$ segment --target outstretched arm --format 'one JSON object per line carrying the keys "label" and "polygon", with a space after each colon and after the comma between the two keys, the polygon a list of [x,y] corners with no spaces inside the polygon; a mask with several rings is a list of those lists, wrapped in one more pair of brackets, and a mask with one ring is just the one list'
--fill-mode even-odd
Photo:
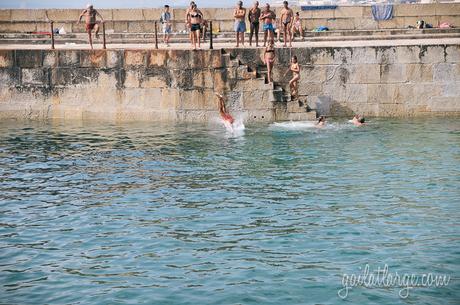
{"label": "outstretched arm", "polygon": [[86,10],[83,10],[80,15],[78,21],[79,22],[80,22],[82,17],[86,14]]}

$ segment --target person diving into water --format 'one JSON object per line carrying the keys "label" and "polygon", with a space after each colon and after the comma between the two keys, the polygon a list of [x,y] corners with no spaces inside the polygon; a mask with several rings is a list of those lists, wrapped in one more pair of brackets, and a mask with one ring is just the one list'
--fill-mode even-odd
{"label": "person diving into water", "polygon": [[218,102],[219,112],[221,117],[225,124],[232,128],[233,128],[234,118],[227,111],[225,103],[224,98],[221,94],[217,93],[215,93],[219,100]]}

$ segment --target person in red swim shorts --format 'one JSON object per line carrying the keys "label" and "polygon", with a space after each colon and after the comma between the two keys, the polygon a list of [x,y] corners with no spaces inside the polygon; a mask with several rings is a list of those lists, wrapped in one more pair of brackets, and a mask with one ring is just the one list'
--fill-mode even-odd
{"label": "person in red swim shorts", "polygon": [[98,38],[99,30],[99,25],[96,19],[97,15],[101,20],[101,22],[104,22],[102,15],[96,10],[92,7],[94,6],[90,4],[88,4],[86,9],[82,11],[79,17],[78,22],[80,22],[83,16],[85,16],[86,30],[89,36],[89,41],[91,48],[92,49],[93,49],[92,38],[92,30],[95,30],[95,34],[96,38]]}
{"label": "person in red swim shorts", "polygon": [[218,103],[220,115],[223,121],[231,125],[234,123],[234,119],[228,112],[225,105],[224,99],[222,95],[218,93],[215,93],[218,98],[219,98],[219,102]]}

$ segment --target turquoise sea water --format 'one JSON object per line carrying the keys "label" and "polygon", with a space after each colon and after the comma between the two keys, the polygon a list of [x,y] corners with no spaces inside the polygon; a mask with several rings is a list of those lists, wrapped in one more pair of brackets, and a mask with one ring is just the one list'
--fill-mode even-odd
{"label": "turquoise sea water", "polygon": [[[460,124],[458,119],[394,120],[375,119],[365,128],[355,128],[345,121],[333,122],[329,127],[319,130],[307,124],[280,124],[248,126],[244,132],[234,137],[218,125],[160,125],[151,123],[114,125],[105,123],[57,124],[0,122],[0,304],[458,304],[460,292]],[[352,288],[344,301],[338,295],[344,274],[360,274],[367,263],[372,270],[388,264],[389,272],[421,275],[429,272],[453,277],[446,287],[414,288],[407,299],[398,297],[399,288]]]}

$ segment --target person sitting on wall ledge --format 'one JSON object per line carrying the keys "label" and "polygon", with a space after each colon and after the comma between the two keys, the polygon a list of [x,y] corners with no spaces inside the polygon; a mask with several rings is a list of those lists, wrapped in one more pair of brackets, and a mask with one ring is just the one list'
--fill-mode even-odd
{"label": "person sitting on wall ledge", "polygon": [[296,12],[292,26],[291,33],[292,33],[291,40],[292,41],[293,41],[296,33],[298,33],[302,39],[303,41],[304,39],[304,35],[302,26],[299,12]]}
{"label": "person sitting on wall ledge", "polygon": [[80,15],[77,24],[81,21],[82,17],[85,16],[86,30],[89,36],[89,41],[91,48],[92,49],[93,49],[92,38],[92,31],[94,28],[96,38],[98,38],[99,30],[99,24],[96,19],[98,15],[101,20],[101,22],[104,22],[102,15],[96,10],[94,9],[92,4],[88,4],[86,9],[82,11]]}

